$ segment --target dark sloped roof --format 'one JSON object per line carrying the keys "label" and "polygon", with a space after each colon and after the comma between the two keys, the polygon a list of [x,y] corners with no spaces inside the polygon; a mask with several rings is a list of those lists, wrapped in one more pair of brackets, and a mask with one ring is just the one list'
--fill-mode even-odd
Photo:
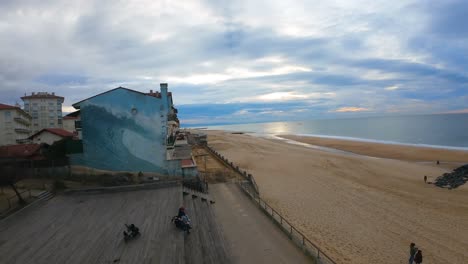
{"label": "dark sloped roof", "polygon": [[72,105],[74,108],[79,109],[80,109],[80,104],[83,102],[88,100],[102,95],[108,93],[112,92],[118,89],[123,89],[132,92],[140,94],[147,96],[153,96],[151,97],[161,98],[150,94],[141,92],[134,90],[123,87],[118,87],[113,89],[112,89],[99,94],[93,96],[86,99],[80,101]]}
{"label": "dark sloped roof", "polygon": [[66,116],[75,117],[76,117],[80,115],[80,110],[73,112],[66,115]]}
{"label": "dark sloped roof", "polygon": [[21,99],[33,99],[48,98],[64,99],[64,97],[55,95],[56,94],[42,93],[36,93],[34,94],[21,97]]}

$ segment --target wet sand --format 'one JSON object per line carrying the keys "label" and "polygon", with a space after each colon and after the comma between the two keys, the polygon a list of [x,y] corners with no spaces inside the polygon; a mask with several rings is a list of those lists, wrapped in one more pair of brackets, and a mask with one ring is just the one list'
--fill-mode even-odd
{"label": "wet sand", "polygon": [[387,144],[337,139],[316,137],[288,135],[280,135],[279,137],[292,140],[314,145],[342,150],[362,155],[377,157],[410,161],[423,161],[436,163],[437,159],[438,160],[444,163],[468,163],[468,151],[426,147],[416,147],[404,145]]}
{"label": "wet sand", "polygon": [[[468,263],[468,189],[466,185],[454,190],[441,189],[423,182],[423,177],[427,174],[429,182],[464,161],[468,164],[467,153],[448,150],[426,149],[408,146],[381,146],[371,143],[329,142],[313,139],[316,145],[330,147],[367,155],[365,156],[327,151],[290,144],[284,141],[216,131],[207,131],[209,135],[209,144],[229,159],[253,174],[260,188],[262,196],[339,263],[407,263],[409,244],[414,241],[423,251],[424,263]],[[438,159],[442,160],[444,166],[437,166],[434,161]],[[312,142],[307,139],[294,138],[303,141]]]}

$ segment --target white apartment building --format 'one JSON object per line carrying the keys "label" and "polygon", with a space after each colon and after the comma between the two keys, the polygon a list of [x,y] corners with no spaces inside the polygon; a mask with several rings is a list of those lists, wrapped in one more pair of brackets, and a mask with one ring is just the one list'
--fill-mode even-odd
{"label": "white apartment building", "polygon": [[62,113],[62,104],[64,101],[64,97],[58,96],[54,93],[40,92],[36,93],[34,92],[30,95],[21,97],[24,103],[24,111],[28,113],[32,116],[32,128],[33,134],[45,128],[63,128]]}
{"label": "white apartment building", "polygon": [[4,104],[0,104],[0,146],[5,145],[10,145],[22,143],[26,142],[31,134],[31,123],[32,117],[27,113],[17,106],[6,105]]}

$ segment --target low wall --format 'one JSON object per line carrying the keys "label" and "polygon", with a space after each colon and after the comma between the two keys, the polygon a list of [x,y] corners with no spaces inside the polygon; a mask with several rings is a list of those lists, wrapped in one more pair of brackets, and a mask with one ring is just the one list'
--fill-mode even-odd
{"label": "low wall", "polygon": [[121,192],[141,190],[154,189],[172,187],[180,186],[182,181],[163,181],[161,182],[151,183],[121,186],[105,187],[82,188],[76,189],[70,189],[65,191],[64,194],[70,195],[71,194],[87,194],[106,193],[110,193]]}

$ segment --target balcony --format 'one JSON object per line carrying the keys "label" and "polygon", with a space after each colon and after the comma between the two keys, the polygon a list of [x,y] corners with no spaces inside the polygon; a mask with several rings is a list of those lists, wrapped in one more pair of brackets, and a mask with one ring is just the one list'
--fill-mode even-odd
{"label": "balcony", "polygon": [[22,128],[15,128],[15,132],[19,133],[30,134],[31,130],[30,129]]}
{"label": "balcony", "polygon": [[173,121],[177,123],[178,124],[179,124],[179,120],[177,116],[177,114],[170,113],[169,115],[168,113],[167,120],[168,121]]}
{"label": "balcony", "polygon": [[27,144],[32,142],[32,140],[28,138],[24,138],[26,139],[16,139],[16,143],[21,144]]}
{"label": "balcony", "polygon": [[15,117],[14,120],[19,123],[29,126],[30,125],[30,121],[20,117]]}

